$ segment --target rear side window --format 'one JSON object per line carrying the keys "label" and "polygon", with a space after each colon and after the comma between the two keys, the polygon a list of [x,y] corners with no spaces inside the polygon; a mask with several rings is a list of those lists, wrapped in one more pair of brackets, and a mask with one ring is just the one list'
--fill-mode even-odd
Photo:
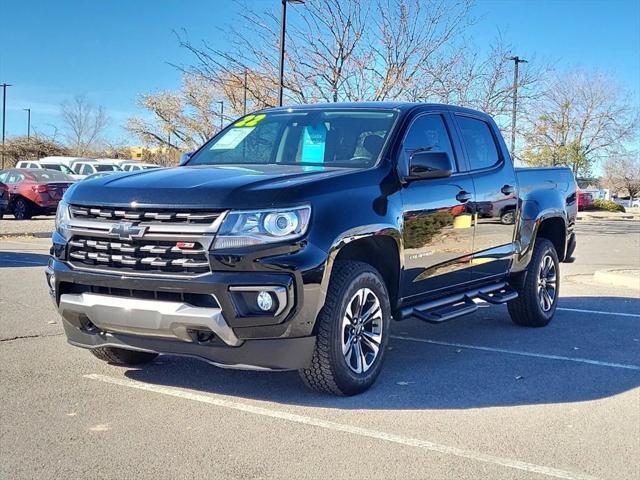
{"label": "rear side window", "polygon": [[499,163],[500,157],[490,127],[486,122],[473,118],[462,116],[456,116],[461,132],[462,141],[464,142],[469,159],[471,170],[477,170],[491,167]]}
{"label": "rear side window", "polygon": [[442,116],[438,114],[429,114],[420,116],[412,123],[403,143],[403,150],[407,160],[411,154],[417,151],[425,151],[444,152],[448,153],[451,163],[455,165],[455,159],[449,135]]}

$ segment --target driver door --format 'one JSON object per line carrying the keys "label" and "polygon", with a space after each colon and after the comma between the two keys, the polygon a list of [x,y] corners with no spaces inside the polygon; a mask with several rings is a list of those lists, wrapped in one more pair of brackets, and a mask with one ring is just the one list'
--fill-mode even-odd
{"label": "driver door", "polygon": [[419,113],[411,123],[403,141],[400,162],[408,163],[411,153],[419,150],[446,152],[453,163],[451,176],[444,178],[424,179],[411,181],[402,189],[403,214],[404,268],[402,274],[402,284],[405,300],[424,296],[472,281],[471,264],[474,231],[471,212],[468,206],[473,204],[474,188],[471,178],[459,165],[462,160],[459,146],[449,133],[453,129],[447,112]]}

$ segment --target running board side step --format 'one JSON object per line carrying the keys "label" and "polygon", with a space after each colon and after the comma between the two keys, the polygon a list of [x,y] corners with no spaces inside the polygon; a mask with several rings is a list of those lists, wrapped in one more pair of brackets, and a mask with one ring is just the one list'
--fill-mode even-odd
{"label": "running board side step", "polygon": [[426,311],[414,309],[412,315],[413,316],[419,319],[427,322],[436,324],[445,322],[453,319],[462,316],[472,313],[479,309],[478,307],[472,300],[468,299],[458,304],[441,307],[437,309]]}
{"label": "running board side step", "polygon": [[479,299],[492,304],[503,304],[509,301],[516,299],[518,296],[518,292],[514,290],[508,288],[499,291],[488,293],[479,293],[477,296]]}
{"label": "running board side step", "polygon": [[474,301],[475,298],[493,304],[502,304],[512,300],[518,297],[518,293],[514,290],[505,282],[500,282],[495,284],[482,287],[463,292],[421,304],[403,308],[400,310],[399,321],[409,317],[413,317],[429,323],[439,324],[474,312],[478,309],[478,305]]}

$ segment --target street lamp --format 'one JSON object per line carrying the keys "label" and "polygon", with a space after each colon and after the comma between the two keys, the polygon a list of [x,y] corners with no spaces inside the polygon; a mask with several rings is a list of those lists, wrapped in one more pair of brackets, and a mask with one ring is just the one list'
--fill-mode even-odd
{"label": "street lamp", "polygon": [[518,81],[519,69],[519,63],[528,63],[528,61],[517,56],[507,58],[514,62],[514,71],[513,94],[512,116],[511,135],[511,155],[515,162],[515,150],[516,128],[517,102]]}
{"label": "street lamp", "polygon": [[281,20],[280,43],[280,54],[279,77],[279,101],[278,105],[282,107],[283,101],[284,79],[284,68],[285,46],[286,22],[287,3],[296,4],[304,4],[304,0],[282,0]]}
{"label": "street lamp", "polygon": [[224,101],[217,101],[216,103],[220,104],[220,132],[223,128],[224,108]]}
{"label": "street lamp", "polygon": [[31,117],[31,109],[29,108],[25,108],[27,109],[23,109],[23,111],[26,111],[28,115],[28,122],[27,137],[28,141],[30,139],[30,135]]}
{"label": "street lamp", "polygon": [[2,170],[5,166],[5,132],[6,110],[6,91],[7,87],[11,86],[10,84],[4,83],[0,85],[3,89],[3,99],[2,122],[2,151],[1,155],[2,163]]}

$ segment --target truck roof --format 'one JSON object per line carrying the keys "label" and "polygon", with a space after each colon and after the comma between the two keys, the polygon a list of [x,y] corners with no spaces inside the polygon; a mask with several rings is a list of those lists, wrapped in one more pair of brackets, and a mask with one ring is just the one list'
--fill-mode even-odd
{"label": "truck roof", "polygon": [[452,111],[488,115],[483,112],[464,107],[447,104],[414,102],[388,101],[383,102],[343,102],[329,103],[299,104],[268,108],[260,110],[266,112],[280,112],[285,111],[308,110],[345,109],[393,109],[403,111],[407,111],[417,107],[434,107],[438,109]]}

